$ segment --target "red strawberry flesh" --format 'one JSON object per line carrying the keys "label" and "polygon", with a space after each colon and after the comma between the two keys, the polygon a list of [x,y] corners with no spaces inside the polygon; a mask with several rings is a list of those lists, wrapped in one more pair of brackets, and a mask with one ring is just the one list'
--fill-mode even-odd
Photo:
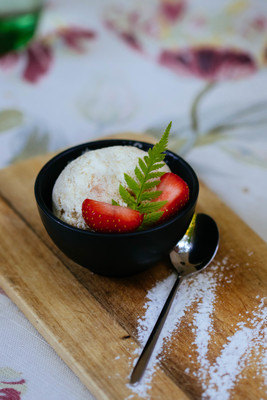
{"label": "red strawberry flesh", "polygon": [[162,194],[157,198],[153,201],[168,201],[159,211],[163,211],[163,214],[158,222],[162,222],[171,217],[179,211],[185,206],[189,199],[189,188],[186,182],[179,176],[173,173],[169,172],[161,176],[159,185],[157,186],[157,190],[162,191]]}
{"label": "red strawberry flesh", "polygon": [[132,232],[136,230],[141,224],[143,220],[143,216],[140,212],[124,207],[112,205],[108,203],[98,201],[90,199],[85,199],[82,205],[82,213],[84,220],[90,229],[97,232],[108,233],[121,233]]}

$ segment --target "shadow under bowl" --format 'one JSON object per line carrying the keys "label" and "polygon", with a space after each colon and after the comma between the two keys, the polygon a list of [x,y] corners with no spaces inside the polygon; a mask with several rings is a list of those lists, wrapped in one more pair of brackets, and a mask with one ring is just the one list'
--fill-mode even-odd
{"label": "shadow under bowl", "polygon": [[60,250],[73,261],[82,266],[89,269],[95,273],[107,276],[120,277],[132,275],[145,270],[154,264],[166,257],[179,240],[183,237],[189,225],[195,210],[199,189],[199,184],[197,176],[189,164],[176,154],[170,151],[166,151],[165,161],[173,173],[178,175],[187,182],[190,192],[190,199],[184,209],[171,219],[155,227],[142,231],[118,234],[92,232],[73,227],[57,218],[52,211],[52,190],[57,178],[67,164],[85,152],[111,146],[121,145],[134,146],[146,151],[153,146],[149,143],[141,142],[134,140],[110,139],[90,142],[73,147],[58,154],[43,166],[36,179],[34,191],[40,217],[48,234]]}

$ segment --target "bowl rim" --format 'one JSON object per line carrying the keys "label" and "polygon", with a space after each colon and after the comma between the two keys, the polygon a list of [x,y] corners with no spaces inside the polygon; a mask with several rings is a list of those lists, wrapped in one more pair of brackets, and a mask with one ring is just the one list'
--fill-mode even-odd
{"label": "bowl rim", "polygon": [[[134,139],[102,139],[100,140],[86,142],[73,146],[61,151],[45,163],[37,175],[34,186],[34,194],[38,206],[46,216],[54,221],[58,225],[71,231],[85,235],[89,237],[101,237],[105,238],[108,237],[125,238],[146,235],[153,232],[158,231],[174,223],[178,219],[182,218],[187,213],[190,208],[194,207],[197,201],[199,193],[199,181],[196,173],[189,163],[176,153],[168,149],[164,152],[166,155],[170,154],[173,158],[178,158],[180,163],[191,173],[194,181],[194,198],[189,197],[189,201],[183,209],[176,215],[164,222],[155,226],[144,230],[125,233],[107,233],[90,231],[75,227],[61,220],[53,214],[52,210],[47,206],[41,194],[40,186],[42,181],[43,176],[51,166],[61,158],[77,151],[81,150],[81,155],[83,154],[82,150],[86,151],[90,151],[110,146],[120,145],[125,146],[127,145],[139,148],[144,145],[151,147],[155,144]],[[68,163],[79,157],[79,155],[68,161]],[[90,146],[96,147],[90,149]]]}

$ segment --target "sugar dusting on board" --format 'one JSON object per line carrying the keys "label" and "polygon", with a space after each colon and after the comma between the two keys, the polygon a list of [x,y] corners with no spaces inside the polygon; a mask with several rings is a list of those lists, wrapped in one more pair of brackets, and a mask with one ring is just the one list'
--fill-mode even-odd
{"label": "sugar dusting on board", "polygon": [[[147,368],[145,375],[138,384],[128,386],[134,394],[141,398],[150,399],[150,391],[154,372],[159,368],[159,363],[168,351],[174,331],[178,331],[181,324],[185,319],[187,311],[193,311],[193,318],[189,324],[194,338],[187,357],[192,362],[192,368],[188,365],[184,372],[188,377],[195,376],[202,387],[201,399],[215,399],[226,400],[230,399],[235,388],[239,381],[246,378],[246,367],[253,363],[255,374],[262,377],[267,376],[267,304],[266,299],[256,296],[257,306],[252,310],[239,316],[239,321],[232,325],[229,336],[222,345],[215,361],[210,362],[208,355],[210,346],[216,333],[214,326],[214,322],[216,318],[215,308],[217,299],[217,285],[227,285],[231,283],[234,269],[239,268],[239,264],[230,262],[227,256],[220,262],[214,261],[207,270],[186,281],[181,285],[157,343],[156,347]],[[144,309],[144,315],[138,319],[138,338],[141,346],[136,353],[135,361],[130,360],[131,365],[135,365],[160,312],[175,279],[175,274],[171,274],[166,280],[157,283],[147,294]],[[264,379],[259,389],[267,395],[267,378]],[[248,261],[244,267],[249,269],[250,265]],[[247,252],[249,258],[254,252]],[[128,397],[129,400],[135,395],[133,394]]]}

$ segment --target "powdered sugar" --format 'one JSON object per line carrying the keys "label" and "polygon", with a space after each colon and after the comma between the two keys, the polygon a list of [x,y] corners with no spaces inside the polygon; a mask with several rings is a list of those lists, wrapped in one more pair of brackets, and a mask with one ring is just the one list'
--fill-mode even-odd
{"label": "powdered sugar", "polygon": [[[258,358],[257,367],[257,374],[262,373],[264,368],[266,374],[266,360],[264,360],[264,352],[266,355],[267,347],[267,330],[266,326],[267,310],[262,301],[255,311],[253,313],[255,317],[251,327],[246,326],[250,321],[239,323],[233,336],[227,338],[227,342],[224,345],[220,355],[216,360],[215,364],[211,366],[206,373],[209,373],[210,379],[208,384],[203,394],[203,399],[210,399],[219,394],[221,400],[229,399],[231,391],[234,387],[239,378],[239,374],[243,371],[252,356]],[[262,347],[263,352],[259,350]]]}
{"label": "powdered sugar", "polygon": [[[209,345],[213,342],[215,331],[214,325],[216,308],[218,299],[218,287],[227,285],[232,282],[234,270],[240,266],[236,263],[234,264],[229,261],[229,256],[218,262],[214,261],[207,270],[182,283],[179,289],[152,356],[144,377],[138,385],[129,385],[132,391],[142,398],[150,398],[149,392],[152,386],[153,374],[159,366],[159,362],[168,351],[174,331],[178,331],[181,323],[186,317],[188,311],[193,311],[193,318],[189,324],[194,338],[190,352],[186,355],[192,366],[187,366],[184,371],[187,375],[196,377],[202,386],[202,398],[226,400],[231,398],[231,393],[240,379],[245,377],[245,369],[252,361],[256,367],[255,375],[266,376],[267,362],[267,329],[266,325],[267,309],[264,299],[257,296],[258,305],[253,310],[239,316],[239,321],[235,322],[230,335],[224,339],[224,343],[219,347],[217,357],[212,363],[209,356]],[[171,274],[168,278],[156,284],[147,294],[146,302],[144,306],[144,315],[138,319],[138,337],[141,345],[134,363],[135,364],[144,346],[160,312],[176,277],[175,273]],[[264,390],[267,385],[266,379],[260,389]]]}

